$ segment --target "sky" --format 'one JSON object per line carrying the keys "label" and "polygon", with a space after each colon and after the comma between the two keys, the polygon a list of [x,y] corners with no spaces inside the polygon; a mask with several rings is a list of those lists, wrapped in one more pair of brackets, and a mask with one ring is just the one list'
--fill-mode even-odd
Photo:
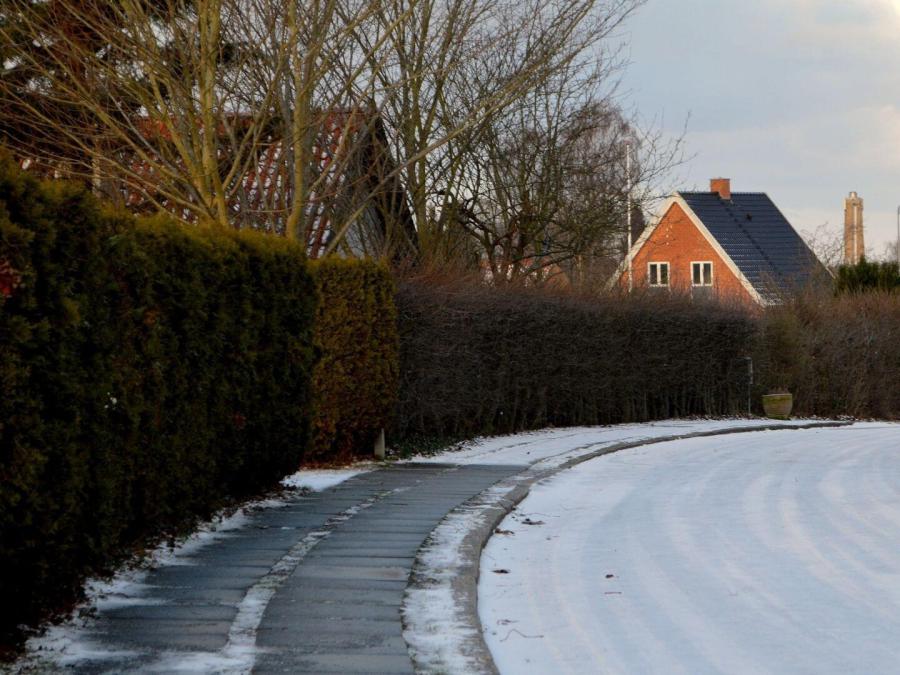
{"label": "sky", "polygon": [[647,0],[625,27],[631,62],[623,76],[622,93],[646,123],[654,123],[676,136],[686,128],[685,149],[690,161],[672,174],[670,188],[708,190],[709,177],[731,177],[733,191],[765,191],[801,233],[834,238],[842,236],[844,199],[854,190],[864,199],[866,246],[870,257],[883,257],[897,239],[897,210],[900,203],[900,0]]}

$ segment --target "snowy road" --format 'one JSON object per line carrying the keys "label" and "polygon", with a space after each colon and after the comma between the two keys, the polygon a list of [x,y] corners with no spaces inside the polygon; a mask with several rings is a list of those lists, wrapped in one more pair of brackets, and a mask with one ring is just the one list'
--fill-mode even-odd
{"label": "snowy road", "polygon": [[900,425],[861,424],[846,428],[799,431],[773,431],[676,441],[628,450],[595,459],[540,483],[503,523],[482,554],[479,611],[488,644],[501,673],[895,673],[900,671]]}

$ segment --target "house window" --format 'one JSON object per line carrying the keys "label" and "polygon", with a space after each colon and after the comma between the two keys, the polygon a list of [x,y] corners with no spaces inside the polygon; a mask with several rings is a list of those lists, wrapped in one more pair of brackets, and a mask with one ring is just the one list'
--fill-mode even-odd
{"label": "house window", "polygon": [[669,262],[652,262],[648,264],[648,273],[649,285],[652,287],[669,287]]}
{"label": "house window", "polygon": [[692,262],[692,286],[713,286],[713,262]]}

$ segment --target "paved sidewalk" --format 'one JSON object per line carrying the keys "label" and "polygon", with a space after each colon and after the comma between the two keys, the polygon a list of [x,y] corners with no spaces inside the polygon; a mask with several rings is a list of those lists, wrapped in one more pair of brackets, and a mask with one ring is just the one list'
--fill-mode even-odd
{"label": "paved sidewalk", "polygon": [[251,670],[261,673],[413,673],[402,631],[400,608],[416,551],[447,512],[500,480],[526,468],[521,466],[406,464],[359,475],[323,492],[298,497],[285,506],[256,512],[247,526],[203,548],[182,564],[162,567],[146,576],[147,592],[128,605],[102,611],[89,630],[89,640],[98,651],[71,665],[74,672],[105,673],[136,671],[165,672],[226,672]]}

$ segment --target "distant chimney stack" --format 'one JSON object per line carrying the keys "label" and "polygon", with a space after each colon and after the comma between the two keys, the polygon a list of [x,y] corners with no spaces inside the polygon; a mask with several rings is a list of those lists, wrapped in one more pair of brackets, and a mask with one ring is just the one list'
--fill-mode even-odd
{"label": "distant chimney stack", "polygon": [[710,191],[719,195],[722,200],[731,200],[731,194],[730,179],[726,178],[713,178],[710,182]]}
{"label": "distant chimney stack", "polygon": [[850,193],[845,203],[844,248],[844,263],[850,265],[856,265],[865,255],[863,213],[863,200],[855,191]]}

